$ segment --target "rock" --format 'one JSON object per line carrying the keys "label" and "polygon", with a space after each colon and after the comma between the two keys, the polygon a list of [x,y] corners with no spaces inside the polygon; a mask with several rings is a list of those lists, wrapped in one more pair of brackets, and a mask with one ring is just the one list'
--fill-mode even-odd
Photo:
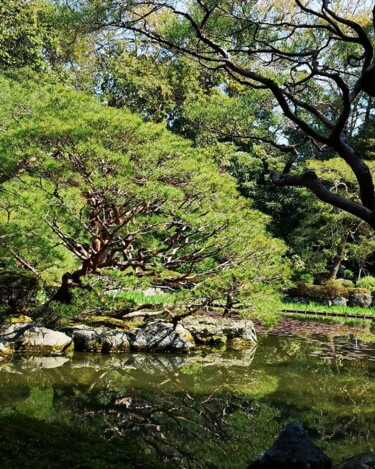
{"label": "rock", "polygon": [[300,424],[296,423],[290,423],[280,434],[273,446],[264,453],[262,457],[250,465],[248,469],[328,469],[332,467],[332,463],[329,457],[326,455],[317,447],[306,433]]}
{"label": "rock", "polygon": [[76,350],[92,352],[125,352],[134,351],[157,352],[187,352],[194,348],[194,340],[190,333],[180,326],[173,330],[172,324],[160,322],[150,323],[143,327],[134,329],[126,332],[122,330],[103,327],[92,327],[83,325],[65,328],[63,330],[66,334],[73,338]]}
{"label": "rock", "polygon": [[310,300],[308,298],[296,297],[289,297],[287,296],[282,299],[283,302],[299,304],[308,304]]}
{"label": "rock", "polygon": [[0,331],[0,342],[13,352],[29,352],[45,354],[58,354],[70,351],[73,349],[73,342],[71,338],[61,332],[51,330],[33,323],[27,324],[19,323],[15,323]]}
{"label": "rock", "polygon": [[179,323],[178,322],[175,328],[175,332],[181,336],[185,341],[195,345],[195,341],[191,333],[186,329]]}
{"label": "rock", "polygon": [[128,335],[131,348],[132,351],[162,352],[175,353],[188,352],[193,349],[195,345],[193,337],[181,325],[173,331],[173,324],[157,321],[152,323],[148,323],[145,327],[135,329],[131,331],[128,331]]}
{"label": "rock", "polygon": [[329,299],[330,303],[329,306],[345,306],[346,308],[348,300],[346,298],[342,297],[337,297],[330,300]]}
{"label": "rock", "polygon": [[375,453],[366,453],[358,455],[349,458],[344,460],[342,463],[335,467],[335,469],[373,469],[375,466]]}
{"label": "rock", "polygon": [[242,345],[250,345],[256,343],[257,341],[254,325],[251,320],[238,320],[219,318],[214,318],[203,316],[188,316],[181,321],[181,325],[191,333],[195,341],[200,344],[215,345],[228,342],[229,346],[232,340],[234,345],[238,346],[241,341]]}
{"label": "rock", "polygon": [[3,358],[4,358],[12,354],[12,349],[10,345],[0,339],[0,357]]}
{"label": "rock", "polygon": [[80,325],[76,326],[63,328],[63,332],[73,339],[76,351],[111,353],[118,352],[130,352],[130,346],[127,333],[121,330],[102,327],[92,327],[84,325]]}
{"label": "rock", "polygon": [[155,287],[149,287],[142,291],[142,294],[146,297],[150,297],[158,295],[165,295],[165,291],[163,289]]}
{"label": "rock", "polygon": [[354,293],[349,296],[348,306],[357,306],[361,307],[366,308],[370,307],[372,303],[372,299],[371,294],[363,293]]}

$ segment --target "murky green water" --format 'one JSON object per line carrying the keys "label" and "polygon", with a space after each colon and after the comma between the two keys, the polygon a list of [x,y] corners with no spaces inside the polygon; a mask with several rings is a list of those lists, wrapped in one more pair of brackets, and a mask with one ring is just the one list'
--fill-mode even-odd
{"label": "murky green water", "polygon": [[[0,364],[0,417],[4,420],[27,418],[27,428],[33,425],[62,425],[72,428],[84,426],[87,436],[93,428],[109,441],[115,437],[117,447],[123,441],[124,467],[156,466],[161,467],[243,468],[262,451],[269,447],[282,427],[290,420],[300,421],[318,445],[336,461],[357,453],[375,451],[375,344],[362,344],[355,340],[303,339],[273,337],[261,337],[258,347],[252,350],[219,352],[203,351],[194,355],[182,356],[76,354],[70,359],[63,357],[19,357],[11,362]],[[148,462],[136,462],[126,457],[128,441],[136,441]],[[120,467],[101,454],[100,459],[76,467]],[[40,432],[23,444],[31,448],[39,443]],[[60,467],[57,461],[40,467]],[[3,425],[0,438],[7,436]],[[8,467],[12,467],[11,458],[8,454]],[[22,433],[22,425],[16,429]],[[48,441],[48,430],[44,437]]]}

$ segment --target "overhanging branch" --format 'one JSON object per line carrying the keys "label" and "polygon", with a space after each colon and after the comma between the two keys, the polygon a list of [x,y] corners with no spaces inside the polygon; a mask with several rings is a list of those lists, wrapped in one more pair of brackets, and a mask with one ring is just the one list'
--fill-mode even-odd
{"label": "overhanging branch", "polygon": [[367,222],[371,226],[375,229],[375,216],[374,212],[357,203],[347,199],[336,193],[331,192],[322,182],[313,171],[308,171],[300,175],[293,175],[274,172],[271,175],[271,179],[274,185],[280,187],[305,187],[315,194],[320,200],[345,211]]}

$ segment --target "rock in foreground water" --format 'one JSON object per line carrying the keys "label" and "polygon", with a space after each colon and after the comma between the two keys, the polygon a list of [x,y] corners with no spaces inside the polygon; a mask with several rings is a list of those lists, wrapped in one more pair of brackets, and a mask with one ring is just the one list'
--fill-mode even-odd
{"label": "rock in foreground water", "polygon": [[80,351],[109,353],[118,352],[127,352],[132,351],[136,352],[175,353],[188,352],[194,348],[194,341],[190,333],[181,326],[179,326],[174,330],[172,324],[157,321],[135,329],[128,331],[103,327],[93,327],[85,325],[80,325],[64,328],[63,331],[74,340],[75,350]]}
{"label": "rock in foreground water", "polygon": [[354,456],[345,460],[339,465],[334,468],[336,469],[371,469],[375,468],[375,453],[365,453],[358,455]]}
{"label": "rock in foreground water", "polygon": [[332,463],[329,457],[321,450],[316,446],[299,423],[291,423],[281,432],[278,438],[272,447],[266,451],[262,457],[250,465],[248,469],[328,469],[332,467]]}

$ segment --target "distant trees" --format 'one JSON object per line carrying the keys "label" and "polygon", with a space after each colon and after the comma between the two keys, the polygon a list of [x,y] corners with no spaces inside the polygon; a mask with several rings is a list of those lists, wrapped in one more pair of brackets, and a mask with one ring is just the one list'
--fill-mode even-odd
{"label": "distant trees", "polygon": [[43,55],[44,51],[51,42],[52,38],[47,19],[49,8],[47,2],[41,1],[15,0],[2,0],[0,7],[0,15],[1,19],[0,30],[0,69],[4,71],[13,68],[20,68],[28,66],[34,69],[41,69],[47,64]]}
{"label": "distant trees", "polygon": [[[213,1],[173,2],[155,0],[147,2],[87,2],[83,10],[94,28],[120,28],[128,34],[142,35],[146,41],[154,42],[178,54],[187,54],[208,69],[226,72],[231,79],[246,87],[265,90],[275,101],[288,121],[297,132],[299,142],[292,139],[285,145],[279,132],[272,144],[289,155],[283,170],[272,172],[272,182],[278,186],[306,187],[323,201],[348,212],[375,227],[375,200],[372,176],[368,166],[350,140],[350,128],[353,124],[352,119],[357,110],[366,106],[366,97],[375,97],[373,31],[369,8],[366,3],[332,2],[321,1],[315,7],[298,0],[287,9],[279,2],[268,3],[251,1]],[[315,172],[304,168],[298,150],[301,142],[310,146],[317,160],[326,159],[336,154],[345,161],[355,176],[360,198],[354,201],[342,192],[331,191]]]}

